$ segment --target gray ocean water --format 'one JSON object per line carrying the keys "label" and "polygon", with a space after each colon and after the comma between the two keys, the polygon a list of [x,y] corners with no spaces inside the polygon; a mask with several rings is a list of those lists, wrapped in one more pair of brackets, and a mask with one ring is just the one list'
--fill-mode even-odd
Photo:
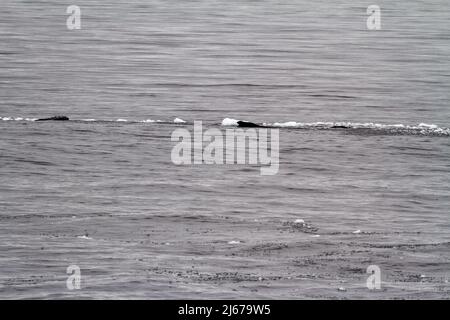
{"label": "gray ocean water", "polygon": [[[0,299],[142,298],[146,299],[213,298],[337,299],[450,298],[450,218],[450,107],[450,3],[445,0],[354,1],[252,0],[231,1],[201,0],[60,1],[2,0],[0,14]],[[261,176],[259,166],[233,165],[207,165],[175,166],[171,160],[171,134],[177,127],[192,130],[193,120],[203,120],[205,127],[224,129],[221,123],[226,117],[264,123],[296,123],[292,126],[280,125],[280,171],[275,176]],[[81,7],[81,30],[66,29],[66,9],[70,4]],[[366,29],[367,9],[372,3],[381,7],[381,30]],[[368,290],[366,268],[371,265],[380,266],[382,283],[381,290]],[[81,290],[69,290],[66,285],[68,265],[80,266]],[[75,121],[59,122],[37,122],[32,119],[65,114]],[[346,123],[347,129],[322,128],[319,122]],[[304,219],[305,225],[294,224],[295,219]],[[185,123],[173,123],[174,118],[184,119]]]}

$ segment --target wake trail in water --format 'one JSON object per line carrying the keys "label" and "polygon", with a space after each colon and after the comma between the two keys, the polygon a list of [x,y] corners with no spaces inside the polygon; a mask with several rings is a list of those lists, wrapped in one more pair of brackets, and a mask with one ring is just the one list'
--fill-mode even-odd
{"label": "wake trail in water", "polygon": [[[359,133],[393,135],[416,135],[439,136],[450,136],[450,128],[444,127],[440,127],[434,124],[419,123],[415,125],[407,124],[384,124],[369,122],[362,123],[356,122],[297,122],[295,121],[281,122],[254,123],[230,118],[225,118],[219,125],[226,128],[242,127],[242,123],[254,125],[258,127],[286,129],[311,130],[333,130],[340,131],[344,130],[350,133]],[[176,118],[172,120],[164,120],[146,119],[140,120],[123,118],[113,119],[90,119],[70,119],[69,122],[92,123],[112,123],[135,124],[155,124],[178,125],[192,125],[194,121],[186,121],[180,118]],[[38,118],[24,117],[0,117],[1,121],[31,122],[35,122],[39,120]]]}
{"label": "wake trail in water", "polygon": [[[398,124],[382,124],[369,122],[365,123],[351,122],[312,122],[306,123],[302,122],[291,121],[287,122],[262,123],[257,125],[268,128],[282,128],[310,130],[343,130],[363,132],[361,131],[383,134],[392,135],[396,134],[401,135],[427,135],[450,136],[450,128],[440,127],[436,125],[432,124],[421,123],[416,125]],[[222,126],[229,127],[239,127],[242,121],[229,118],[225,118],[222,122]]]}
{"label": "wake trail in water", "polygon": [[[121,118],[115,119],[97,119],[93,118],[81,119],[75,119],[71,118],[66,121],[73,122],[78,122],[101,123],[113,123],[117,122],[128,123],[152,123],[171,124],[175,123],[176,124],[182,124],[187,122],[179,118],[175,118],[173,121],[165,120],[161,120],[147,119],[141,120]],[[61,122],[58,120],[53,120],[50,118],[46,118],[42,119],[38,118],[11,117],[10,117],[0,117],[0,121],[16,121],[20,122],[24,121],[31,122],[38,122],[42,121],[51,122],[56,122],[54,121]]]}

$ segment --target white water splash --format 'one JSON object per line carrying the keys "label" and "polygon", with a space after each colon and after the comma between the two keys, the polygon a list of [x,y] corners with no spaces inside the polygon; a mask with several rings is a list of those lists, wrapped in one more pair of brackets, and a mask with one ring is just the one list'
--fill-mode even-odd
{"label": "white water splash", "polygon": [[222,126],[237,126],[238,124],[238,120],[229,118],[225,118],[222,122]]}

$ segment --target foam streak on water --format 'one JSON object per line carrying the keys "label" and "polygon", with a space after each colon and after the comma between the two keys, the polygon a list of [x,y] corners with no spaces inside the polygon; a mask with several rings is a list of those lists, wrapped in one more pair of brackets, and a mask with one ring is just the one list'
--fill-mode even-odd
{"label": "foam streak on water", "polygon": [[[417,125],[393,124],[363,123],[341,122],[320,122],[304,123],[292,121],[282,123],[278,122],[270,123],[263,123],[260,125],[264,127],[281,128],[314,129],[346,129],[351,130],[366,129],[375,133],[394,134],[427,135],[446,136],[450,136],[450,129],[436,126],[438,125],[421,123]],[[112,122],[135,123],[182,124],[188,124],[190,123],[180,118],[176,118],[172,121],[157,120],[149,119],[141,120],[120,118],[115,120],[111,120],[105,119],[101,120],[97,119],[72,119],[69,121],[96,123],[94,122],[103,123]],[[7,121],[36,121],[36,118],[6,117],[0,117],[0,120]],[[238,126],[238,120],[229,118],[225,118],[221,124],[223,127]]]}

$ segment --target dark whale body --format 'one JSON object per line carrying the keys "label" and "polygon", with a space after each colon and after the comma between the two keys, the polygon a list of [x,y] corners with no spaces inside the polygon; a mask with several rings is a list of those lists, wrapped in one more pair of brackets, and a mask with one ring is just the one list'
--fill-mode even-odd
{"label": "dark whale body", "polygon": [[251,122],[243,121],[237,121],[238,127],[264,127],[262,126]]}
{"label": "dark whale body", "polygon": [[[252,122],[244,121],[237,121],[238,127],[249,127],[264,128],[265,126],[257,124]],[[351,127],[344,125],[334,125],[330,127],[333,129],[348,129]]]}
{"label": "dark whale body", "polygon": [[347,129],[350,127],[343,125],[335,125],[330,128],[334,129]]}
{"label": "dark whale body", "polygon": [[43,118],[35,120],[37,121],[67,121],[70,119],[66,116],[55,116],[48,118]]}

